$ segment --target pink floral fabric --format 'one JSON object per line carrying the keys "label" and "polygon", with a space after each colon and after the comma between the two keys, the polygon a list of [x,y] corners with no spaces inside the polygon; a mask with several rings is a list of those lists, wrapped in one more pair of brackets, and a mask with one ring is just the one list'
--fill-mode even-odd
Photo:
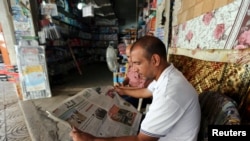
{"label": "pink floral fabric", "polygon": [[219,40],[219,38],[220,40],[225,31],[225,25],[223,24],[218,24],[215,29],[214,31],[214,35],[215,39]]}
{"label": "pink floral fabric", "polygon": [[186,39],[190,42],[193,36],[193,35],[192,31],[189,31],[186,36]]}
{"label": "pink floral fabric", "polygon": [[213,13],[211,12],[207,12],[203,17],[202,22],[203,20],[203,22],[206,26],[209,25],[213,17]]}
{"label": "pink floral fabric", "polygon": [[250,44],[250,30],[246,30],[248,31],[243,31],[245,32],[241,33],[238,39],[238,45],[240,45],[249,46]]}
{"label": "pink floral fabric", "polygon": [[171,45],[172,47],[192,49],[239,49],[250,48],[250,1],[244,0],[245,1],[239,0],[235,0],[229,4],[212,11],[206,13],[202,15],[185,22],[172,28],[172,41]]}
{"label": "pink floral fabric", "polygon": [[137,72],[133,71],[132,67],[128,67],[128,70],[126,75],[129,79],[129,86],[132,87],[136,87],[143,88],[145,83],[145,79],[140,76]]}

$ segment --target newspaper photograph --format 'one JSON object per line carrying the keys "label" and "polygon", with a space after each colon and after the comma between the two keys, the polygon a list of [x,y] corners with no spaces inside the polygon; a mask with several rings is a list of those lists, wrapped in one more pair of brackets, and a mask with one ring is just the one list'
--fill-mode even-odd
{"label": "newspaper photograph", "polygon": [[86,88],[75,95],[67,99],[61,103],[56,108],[51,111],[47,111],[49,117],[57,121],[61,121],[70,127],[74,127],[82,131],[98,137],[114,137],[121,136],[136,135],[138,131],[140,123],[141,118],[141,114],[133,105],[129,103],[119,96],[119,94],[114,90],[113,86],[104,86],[100,87]]}

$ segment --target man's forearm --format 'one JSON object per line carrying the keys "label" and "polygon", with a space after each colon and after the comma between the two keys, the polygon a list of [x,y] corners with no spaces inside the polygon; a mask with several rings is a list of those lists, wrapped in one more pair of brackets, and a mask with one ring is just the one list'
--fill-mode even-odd
{"label": "man's forearm", "polygon": [[121,137],[105,138],[94,138],[94,140],[92,141],[157,141],[158,139],[159,138],[151,137],[143,134],[139,134],[136,136],[127,136]]}
{"label": "man's forearm", "polygon": [[152,93],[146,88],[138,88],[128,87],[125,87],[121,88],[124,94],[135,98],[148,98],[152,97]]}

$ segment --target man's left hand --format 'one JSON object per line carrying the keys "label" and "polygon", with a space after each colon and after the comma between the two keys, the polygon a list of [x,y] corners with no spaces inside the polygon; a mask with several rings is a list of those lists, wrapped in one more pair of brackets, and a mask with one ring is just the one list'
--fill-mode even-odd
{"label": "man's left hand", "polygon": [[71,138],[72,136],[73,141],[93,141],[94,140],[94,136],[91,135],[80,131],[77,129],[73,127],[70,133]]}

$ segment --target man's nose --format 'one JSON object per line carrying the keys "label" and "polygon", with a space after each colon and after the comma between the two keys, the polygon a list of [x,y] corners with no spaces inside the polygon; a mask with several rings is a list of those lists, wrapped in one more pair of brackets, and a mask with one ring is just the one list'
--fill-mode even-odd
{"label": "man's nose", "polygon": [[134,65],[132,65],[132,71],[137,72],[138,72],[138,68]]}

